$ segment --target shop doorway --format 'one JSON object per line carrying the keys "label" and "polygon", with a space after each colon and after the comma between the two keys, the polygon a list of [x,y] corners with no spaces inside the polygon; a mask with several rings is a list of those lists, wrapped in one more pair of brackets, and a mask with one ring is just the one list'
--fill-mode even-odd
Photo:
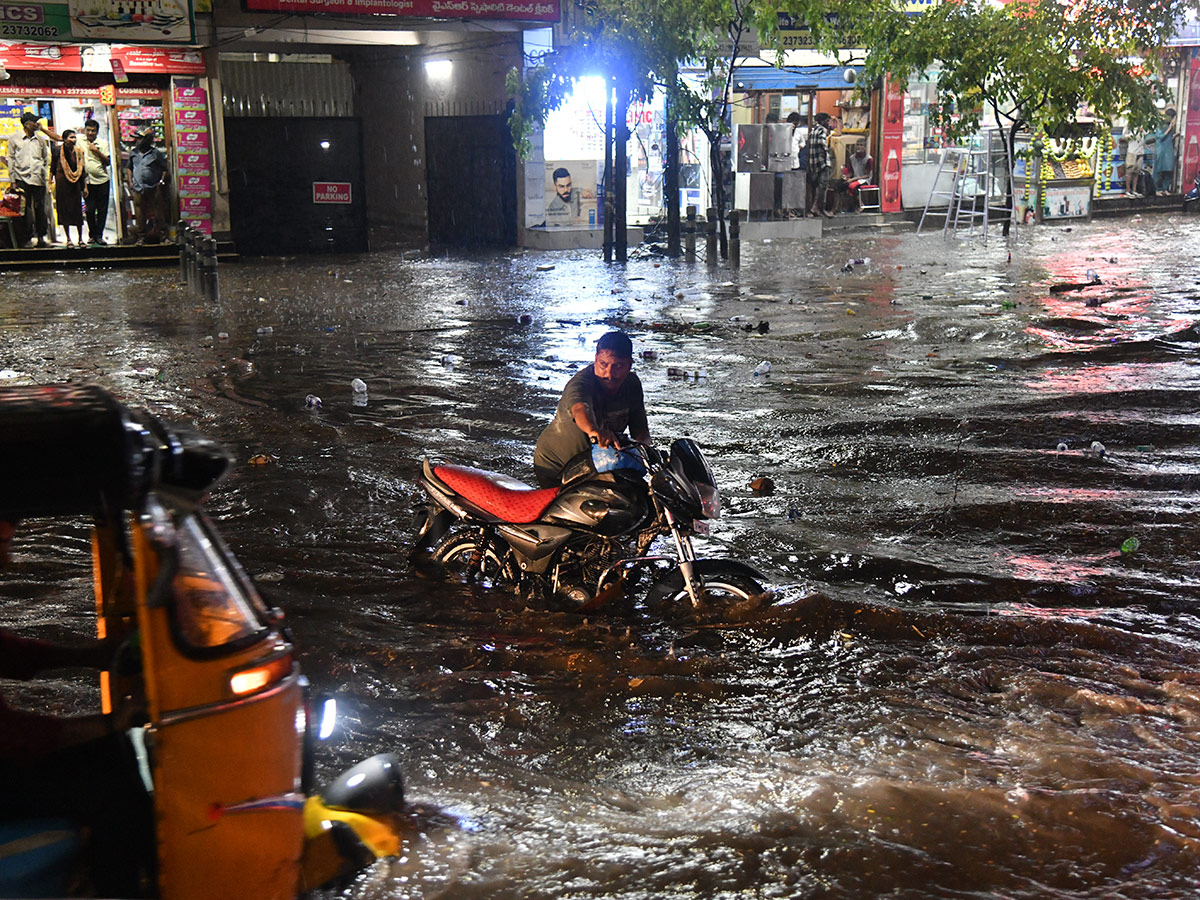
{"label": "shop doorway", "polygon": [[429,237],[431,244],[467,247],[494,246],[515,246],[517,242],[516,213],[516,155],[506,115],[426,117],[425,134],[427,168]]}
{"label": "shop doorway", "polygon": [[249,255],[362,252],[368,250],[365,190],[363,177],[361,121],[356,118],[271,118],[229,117],[225,119],[225,136],[228,165],[231,232],[239,251]]}

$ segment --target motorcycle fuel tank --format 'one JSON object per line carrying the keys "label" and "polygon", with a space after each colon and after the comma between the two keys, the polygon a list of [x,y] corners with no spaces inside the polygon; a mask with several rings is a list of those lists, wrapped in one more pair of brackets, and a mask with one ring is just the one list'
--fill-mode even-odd
{"label": "motorcycle fuel tank", "polygon": [[640,476],[632,477],[617,473],[599,475],[565,486],[543,515],[544,521],[580,527],[605,536],[614,537],[633,532],[645,524],[651,511],[646,485]]}

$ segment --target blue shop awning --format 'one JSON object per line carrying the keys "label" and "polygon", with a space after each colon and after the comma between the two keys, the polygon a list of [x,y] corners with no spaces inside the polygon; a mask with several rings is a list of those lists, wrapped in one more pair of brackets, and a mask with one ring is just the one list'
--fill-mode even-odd
{"label": "blue shop awning", "polygon": [[743,66],[734,71],[733,90],[740,92],[753,91],[770,91],[803,89],[830,90],[846,90],[855,86],[844,79],[844,72],[850,68],[857,74],[863,70],[861,66],[820,65],[779,68],[771,66]]}

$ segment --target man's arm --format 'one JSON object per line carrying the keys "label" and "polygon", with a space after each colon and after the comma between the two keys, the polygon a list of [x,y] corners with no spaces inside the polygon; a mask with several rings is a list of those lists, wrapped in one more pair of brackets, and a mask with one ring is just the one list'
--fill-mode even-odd
{"label": "man's arm", "polygon": [[88,148],[91,153],[99,159],[104,167],[108,167],[111,161],[109,156],[102,151],[98,143],[89,143]]}
{"label": "man's arm", "polygon": [[583,402],[577,402],[571,406],[570,411],[575,424],[588,436],[589,440],[594,440],[600,447],[617,447],[618,443],[615,435],[607,426],[599,425],[595,422],[590,406]]}
{"label": "man's arm", "polygon": [[632,439],[643,444],[648,444],[652,441],[648,425],[648,419],[644,401],[644,396],[639,379],[637,386],[636,395],[630,409],[629,424],[629,432]]}

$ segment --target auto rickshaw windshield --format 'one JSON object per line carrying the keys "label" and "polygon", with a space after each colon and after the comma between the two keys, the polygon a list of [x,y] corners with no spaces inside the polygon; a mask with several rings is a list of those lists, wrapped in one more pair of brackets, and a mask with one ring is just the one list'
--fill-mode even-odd
{"label": "auto rickshaw windshield", "polygon": [[173,613],[178,637],[188,649],[212,650],[257,635],[269,625],[269,611],[212,526],[200,514],[186,514],[176,527],[179,567],[172,581]]}

